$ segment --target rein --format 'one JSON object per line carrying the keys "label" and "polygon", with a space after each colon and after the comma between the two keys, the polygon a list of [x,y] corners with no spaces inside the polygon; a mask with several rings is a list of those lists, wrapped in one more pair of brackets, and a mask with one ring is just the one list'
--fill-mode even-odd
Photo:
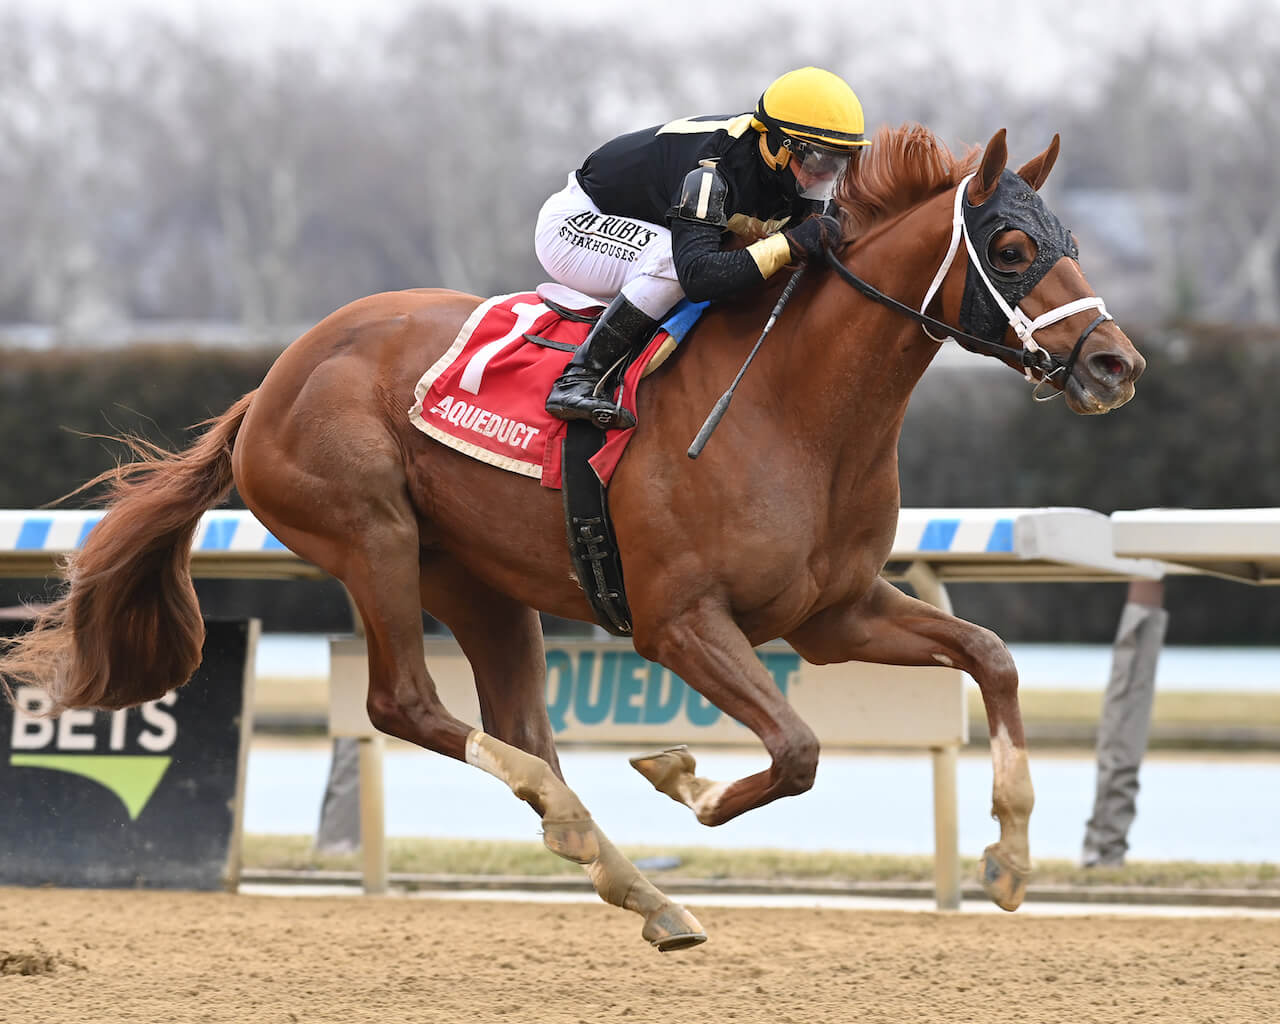
{"label": "rein", "polygon": [[[930,338],[940,344],[950,340],[977,354],[1009,358],[1021,365],[1028,380],[1036,383],[1033,398],[1038,401],[1048,401],[1060,394],[1071,374],[1084,343],[1096,328],[1111,318],[1101,297],[1090,296],[1064,304],[1032,320],[1018,307],[1009,307],[982,270],[960,210],[965,186],[972,177],[971,173],[957,185],[952,237],[947,255],[938,270],[919,310],[889,296],[849,270],[830,247],[824,250],[827,262],[840,278],[864,296],[919,323]],[[961,237],[965,241],[972,262],[986,287],[1023,343],[1021,347],[1003,345],[951,326],[924,312],[940,287],[956,255]],[[1086,309],[1099,309],[1099,315],[1080,333],[1067,359],[1045,350],[1034,340],[1034,331]],[[1058,389],[1041,397],[1040,388],[1045,382]],[[1038,380],[1032,376],[1033,369],[1041,374]],[[942,333],[938,338],[929,328]]]}
{"label": "rein", "polygon": [[886,294],[853,273],[841,262],[832,249],[826,249],[826,258],[829,265],[846,283],[865,296],[917,322],[923,327],[942,331],[967,350],[978,354],[1014,358],[1024,367],[1055,372],[1052,364],[1045,366],[1045,357],[1062,363],[1061,359],[1042,349],[1033,350],[994,343],[951,326]]}

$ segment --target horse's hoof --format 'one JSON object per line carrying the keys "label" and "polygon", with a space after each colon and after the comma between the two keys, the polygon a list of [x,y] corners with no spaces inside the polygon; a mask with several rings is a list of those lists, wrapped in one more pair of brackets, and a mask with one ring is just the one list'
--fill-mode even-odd
{"label": "horse's hoof", "polygon": [[984,852],[980,865],[982,886],[989,898],[1005,911],[1015,911],[1024,900],[1030,871],[1013,866],[998,850],[998,844],[991,844]]}
{"label": "horse's hoof", "polygon": [[629,763],[653,785],[658,791],[671,794],[674,784],[683,776],[692,776],[697,762],[684,744],[655,753],[630,758]]}
{"label": "horse's hoof", "polygon": [[668,903],[647,915],[641,935],[661,952],[675,951],[699,945],[708,939],[700,924],[690,912],[678,904]]}
{"label": "horse's hoof", "polygon": [[579,864],[590,864],[600,856],[600,849],[593,821],[589,818],[583,821],[543,822],[543,843],[550,851],[563,858]]}

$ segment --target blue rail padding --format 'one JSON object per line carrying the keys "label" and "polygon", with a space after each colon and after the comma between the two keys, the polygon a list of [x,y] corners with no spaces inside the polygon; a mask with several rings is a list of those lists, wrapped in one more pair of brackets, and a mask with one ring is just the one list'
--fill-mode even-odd
{"label": "blue rail padding", "polygon": [[1009,519],[1002,519],[997,521],[993,528],[985,549],[988,552],[1013,552],[1013,521]]}
{"label": "blue rail padding", "polygon": [[28,551],[36,551],[43,550],[52,525],[52,519],[44,517],[26,519],[21,525],[15,545],[17,550]]}
{"label": "blue rail padding", "polygon": [[[82,548],[92,532],[105,517],[105,511],[14,512],[0,509],[0,552],[67,552]],[[248,553],[256,552],[267,553],[287,552],[288,548],[244,510],[219,513],[207,513],[197,529],[197,550],[208,552]]]}
{"label": "blue rail padding", "polygon": [[83,524],[76,542],[76,547],[79,548],[83,546],[89,535],[102,519],[102,515],[88,520]]}
{"label": "blue rail padding", "polygon": [[201,550],[211,550],[224,551],[229,550],[237,528],[237,519],[219,518],[210,520],[200,546]]}
{"label": "blue rail padding", "polygon": [[919,551],[949,551],[960,524],[959,519],[935,519],[929,521],[920,540]]}

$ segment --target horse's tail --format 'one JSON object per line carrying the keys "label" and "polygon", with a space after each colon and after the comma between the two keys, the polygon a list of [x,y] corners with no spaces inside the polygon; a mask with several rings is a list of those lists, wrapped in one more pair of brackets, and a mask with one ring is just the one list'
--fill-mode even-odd
{"label": "horse's tail", "polygon": [[14,685],[34,685],[52,699],[47,714],[83,707],[115,709],[159,698],[169,690],[188,681],[200,663],[205,631],[190,572],[191,543],[203,512],[225,499],[233,484],[231,448],[255,393],[249,392],[219,417],[207,421],[207,430],[186,450],[173,454],[132,436],[123,438],[137,458],[104,473],[78,490],[107,484],[107,513],[64,567],[66,586],[58,601],[39,611],[33,628],[0,649],[0,682],[12,702]]}

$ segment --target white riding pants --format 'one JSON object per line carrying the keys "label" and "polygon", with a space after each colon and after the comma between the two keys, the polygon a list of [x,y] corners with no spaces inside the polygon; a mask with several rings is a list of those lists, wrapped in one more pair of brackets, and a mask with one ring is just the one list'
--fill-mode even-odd
{"label": "white riding pants", "polygon": [[661,320],[684,296],[674,268],[670,232],[665,227],[637,219],[601,213],[570,172],[566,187],[548,198],[538,216],[535,234],[535,252],[545,270],[558,282],[593,297],[608,301],[620,293],[642,312],[656,320]]}

